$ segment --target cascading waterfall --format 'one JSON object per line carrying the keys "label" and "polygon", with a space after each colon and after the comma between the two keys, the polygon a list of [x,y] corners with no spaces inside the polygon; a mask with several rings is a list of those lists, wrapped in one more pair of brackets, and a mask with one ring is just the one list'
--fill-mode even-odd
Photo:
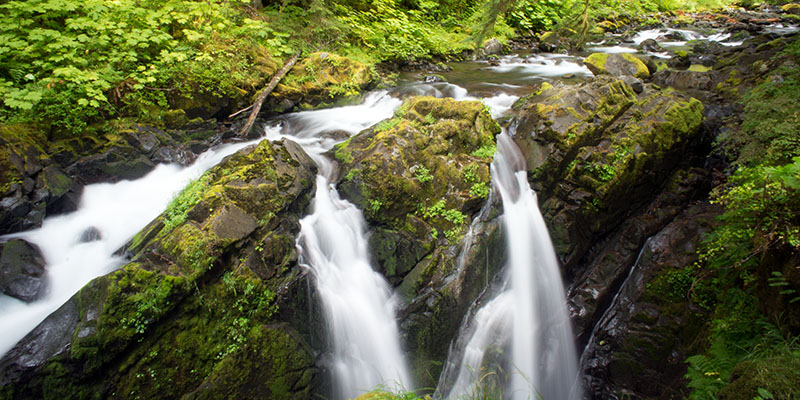
{"label": "cascading waterfall", "polygon": [[[0,324],[3,328],[3,333],[0,337],[0,355],[4,354],[51,313],[57,309],[82,287],[94,278],[110,272],[124,264],[125,259],[115,254],[129,239],[164,210],[173,196],[191,180],[197,178],[206,170],[217,164],[225,157],[251,144],[256,144],[259,140],[223,145],[205,152],[191,165],[185,168],[177,165],[160,165],[147,175],[137,180],[95,184],[85,187],[77,211],[68,214],[47,218],[39,229],[6,236],[22,238],[38,246],[46,262],[48,289],[44,297],[32,303],[26,303],[0,294]],[[86,242],[80,240],[82,233],[93,227],[99,234],[100,240]]]}
{"label": "cascading waterfall", "polygon": [[301,220],[301,231],[296,241],[302,264],[312,272],[325,315],[332,348],[330,368],[333,374],[336,399],[352,398],[378,387],[394,390],[412,390],[411,381],[400,344],[400,337],[395,314],[396,307],[390,287],[384,278],[371,268],[367,247],[366,224],[362,214],[354,205],[340,198],[332,182],[333,165],[322,153],[331,149],[337,141],[325,135],[335,131],[353,134],[383,119],[390,117],[401,102],[382,92],[371,96],[364,105],[294,114],[287,122],[292,128],[277,137],[286,137],[299,142],[318,164],[320,173],[316,179],[316,193],[312,205],[313,212]]}
{"label": "cascading waterfall", "polygon": [[[505,365],[490,369],[505,371],[507,381],[503,389],[503,397],[511,399],[529,399],[536,398],[577,400],[581,398],[573,336],[566,306],[566,300],[556,257],[544,221],[538,208],[536,196],[528,184],[523,157],[510,137],[505,133],[498,136],[498,150],[492,165],[493,181],[502,198],[504,210],[503,219],[509,252],[507,289],[477,312],[465,348],[451,355],[451,365],[460,365],[457,375],[445,370],[442,377],[456,376],[454,385],[446,394],[450,399],[482,393],[482,380],[487,372],[483,369],[487,352],[492,348],[505,348],[510,350],[510,356],[501,357]],[[498,343],[498,339],[505,339],[505,343]]]}

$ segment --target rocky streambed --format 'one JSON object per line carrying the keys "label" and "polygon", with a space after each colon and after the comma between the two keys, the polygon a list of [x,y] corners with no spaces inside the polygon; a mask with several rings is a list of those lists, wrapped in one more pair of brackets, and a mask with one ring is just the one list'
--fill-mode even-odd
{"label": "rocky streambed", "polygon": [[[525,155],[529,182],[536,191],[561,264],[587,398],[685,398],[685,358],[702,349],[704,312],[657,289],[665,274],[694,263],[699,239],[712,227],[719,210],[708,204],[708,193],[728,173],[724,156],[712,153],[712,141],[740,117],[740,94],[791,61],[780,52],[798,38],[786,14],[735,13],[668,17],[636,29],[649,32],[638,37],[623,24],[607,26],[607,36],[581,54],[522,52],[430,71],[404,73],[391,95],[407,99],[389,106],[390,119],[357,119],[337,108],[329,114],[290,114],[265,122],[267,129],[310,132],[303,140],[339,143],[328,154],[308,154],[292,140],[264,140],[223,159],[123,246],[119,268],[90,281],[0,359],[0,398],[308,398],[330,394],[328,336],[308,270],[300,267],[295,243],[301,218],[308,213],[318,168],[311,157],[326,156],[337,160],[336,182],[342,195],[365,213],[374,268],[388,280],[399,299],[400,334],[417,388],[434,387],[465,317],[487,300],[485,291],[501,279],[508,256],[500,223],[501,205],[491,186],[489,167],[498,133],[505,128]],[[80,138],[48,145],[33,131],[4,131],[3,163],[18,174],[3,187],[2,229],[5,234],[36,227],[44,217],[76,209],[83,184],[142,177],[159,163],[190,163],[211,145],[233,136],[234,128],[179,114],[161,129],[130,123],[96,143]],[[40,287],[47,267],[34,247],[16,238],[0,245],[2,292],[30,302],[45,294],[15,288]],[[323,91],[286,87],[272,108],[281,112],[329,95]],[[358,75],[365,89],[373,79],[366,72],[335,62],[341,73]],[[564,43],[547,36],[536,43],[536,49],[558,50]],[[363,115],[383,115],[369,106],[355,111]],[[339,119],[350,125],[318,124]],[[88,232],[86,242],[104,232]],[[317,56],[322,64],[333,56]]]}

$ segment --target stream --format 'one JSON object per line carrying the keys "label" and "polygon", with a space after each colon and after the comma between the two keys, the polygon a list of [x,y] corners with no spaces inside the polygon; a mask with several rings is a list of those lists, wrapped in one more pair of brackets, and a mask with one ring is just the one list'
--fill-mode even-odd
{"label": "stream", "polygon": [[[396,317],[399,302],[387,280],[370,264],[366,223],[360,210],[339,196],[335,184],[336,167],[326,154],[336,144],[391,116],[403,97],[421,95],[483,101],[496,119],[508,115],[514,102],[542,81],[583,82],[593,76],[576,55],[522,53],[500,57],[495,66],[484,61],[454,63],[452,71],[442,73],[447,82],[423,83],[421,74],[401,73],[397,88],[368,94],[360,105],[288,114],[265,123],[263,137],[254,141],[228,144],[207,150],[191,166],[161,165],[140,180],[86,185],[77,212],[45,219],[41,228],[0,238],[21,238],[38,245],[47,263],[48,291],[44,297],[29,304],[0,294],[0,355],[5,353],[88,282],[121,266],[127,261],[117,252],[140,230],[160,214],[185,185],[232,153],[262,140],[290,139],[300,144],[320,168],[310,214],[301,220],[301,231],[296,243],[302,267],[311,273],[321,301],[330,340],[326,367],[333,374],[334,399],[352,398],[378,387],[394,390],[414,390]],[[543,398],[577,400],[583,397],[577,365],[578,361],[559,266],[533,191],[528,184],[525,163],[511,137],[505,132],[498,136],[498,149],[492,164],[493,188],[503,201],[503,221],[510,258],[503,271],[505,284],[483,306],[465,319],[458,346],[452,346],[437,392],[440,397],[455,398],[479,394],[485,372],[504,369],[508,374],[500,382],[503,399]],[[653,38],[666,48],[681,48],[691,40],[715,41],[725,46],[739,46],[728,34],[664,29],[639,32],[630,42],[619,44],[594,43],[588,52],[635,53],[637,44]],[[80,239],[89,228],[99,232],[99,240],[85,242]],[[664,59],[668,54],[650,54]]]}

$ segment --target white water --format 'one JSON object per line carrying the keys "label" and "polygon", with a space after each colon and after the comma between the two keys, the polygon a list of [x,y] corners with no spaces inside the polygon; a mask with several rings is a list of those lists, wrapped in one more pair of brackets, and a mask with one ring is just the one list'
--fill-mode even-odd
{"label": "white water", "polygon": [[379,387],[391,390],[412,390],[412,384],[401,348],[399,331],[395,317],[396,305],[389,286],[385,279],[370,266],[367,247],[366,224],[362,214],[354,205],[341,198],[332,183],[333,165],[323,154],[339,142],[359,131],[392,115],[401,102],[382,91],[369,96],[364,105],[298,113],[287,117],[282,131],[269,134],[270,139],[286,137],[302,145],[318,164],[320,172],[316,179],[316,193],[312,205],[313,212],[301,220],[301,231],[296,242],[302,266],[312,272],[325,315],[332,353],[330,368],[334,379],[334,399],[349,399]]}
{"label": "white water", "polygon": [[587,67],[578,63],[573,57],[554,54],[535,54],[524,57],[514,56],[505,56],[500,59],[500,65],[490,67],[489,69],[493,71],[502,73],[509,72],[519,72],[530,75],[533,78],[550,78],[561,77],[569,75],[580,76],[593,76]]}
{"label": "white water", "polygon": [[[190,166],[160,165],[139,180],[94,184],[85,187],[77,210],[69,214],[47,218],[41,228],[8,236],[21,238],[38,245],[46,261],[48,288],[47,294],[39,300],[31,303],[25,303],[6,296],[0,296],[0,324],[3,328],[3,333],[0,337],[0,355],[4,354],[51,313],[57,309],[88,282],[97,277],[109,273],[126,262],[124,258],[114,255],[128,240],[162,212],[176,193],[180,191],[190,180],[198,178],[203,172],[220,162],[223,158],[251,144],[257,143],[261,139],[248,142],[224,145],[204,153]],[[101,240],[81,244],[79,239],[84,231],[92,227],[96,228],[101,234]]]}
{"label": "white water", "polygon": [[[504,210],[503,218],[510,258],[508,264],[510,287],[476,313],[473,329],[465,349],[451,356],[460,357],[460,369],[452,389],[447,394],[448,398],[468,397],[481,392],[481,380],[487,370],[483,369],[484,356],[491,347],[510,347],[496,341],[510,335],[511,356],[506,358],[506,373],[510,375],[504,389],[504,397],[510,399],[530,399],[535,398],[577,400],[582,396],[578,378],[574,339],[566,307],[566,300],[556,257],[543,219],[539,211],[536,196],[527,181],[524,159],[516,146],[507,134],[498,135],[498,151],[492,164],[493,184],[501,194]],[[510,326],[511,334],[502,330]]]}

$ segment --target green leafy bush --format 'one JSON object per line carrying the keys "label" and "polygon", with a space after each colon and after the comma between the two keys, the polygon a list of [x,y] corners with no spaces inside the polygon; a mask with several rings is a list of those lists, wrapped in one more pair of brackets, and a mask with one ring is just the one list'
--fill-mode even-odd
{"label": "green leafy bush", "polygon": [[21,116],[42,119],[69,132],[79,132],[98,118],[119,114],[129,104],[137,103],[164,107],[170,96],[193,93],[199,88],[214,88],[215,94],[239,94],[257,79],[258,69],[251,69],[255,60],[247,49],[256,47],[277,56],[290,52],[283,42],[284,36],[276,32],[261,18],[251,18],[239,8],[248,2],[215,1],[199,2],[184,0],[154,1],[121,0],[110,2],[99,0],[72,1],[31,0],[7,2],[1,5],[0,20],[0,121]]}

